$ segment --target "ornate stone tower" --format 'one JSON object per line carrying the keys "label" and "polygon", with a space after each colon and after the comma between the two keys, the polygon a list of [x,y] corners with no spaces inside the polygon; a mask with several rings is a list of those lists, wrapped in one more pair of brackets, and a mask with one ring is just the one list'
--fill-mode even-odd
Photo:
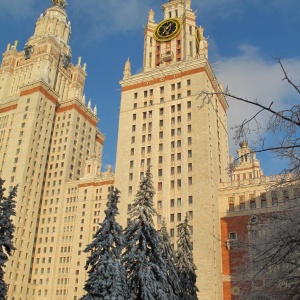
{"label": "ornate stone tower", "polygon": [[187,214],[194,229],[193,237],[194,259],[197,266],[198,284],[201,299],[222,299],[222,289],[220,235],[218,192],[219,183],[228,180],[227,171],[228,159],[227,122],[226,111],[228,107],[226,100],[221,96],[215,96],[208,100],[201,97],[201,91],[221,92],[220,87],[208,61],[208,44],[203,34],[203,28],[197,26],[195,13],[191,10],[191,0],[171,0],[162,5],[164,19],[157,24],[152,9],[149,13],[148,22],[144,31],[144,48],[143,71],[135,75],[131,75],[129,59],[126,63],[121,84],[122,88],[116,168],[116,186],[122,191],[121,216],[125,226],[127,218],[127,209],[134,198],[140,179],[144,174],[147,165],[151,165],[156,191],[155,201],[158,211],[157,228],[165,218],[173,244],[176,248],[177,226]]}
{"label": "ornate stone tower", "polygon": [[[78,180],[83,175],[86,158],[96,157],[100,162],[92,162],[93,174],[100,173],[100,165],[104,136],[98,131],[96,111],[85,105],[84,86],[86,76],[85,65],[81,66],[81,58],[76,66],[72,64],[69,42],[71,27],[65,10],[66,2],[62,0],[53,0],[52,5],[37,20],[34,34],[28,40],[23,51],[17,51],[17,43],[8,46],[3,55],[0,73],[0,176],[6,180],[7,188],[19,183],[15,223],[16,228],[14,245],[17,249],[6,267],[6,281],[9,285],[8,300],[57,299],[73,299],[77,298],[76,279],[83,288],[83,280],[79,278],[78,263],[71,263],[82,249],[77,245],[82,244],[79,233],[76,237],[76,247],[72,247],[78,197],[67,197],[66,182]],[[90,233],[87,226],[87,233],[90,238]]]}

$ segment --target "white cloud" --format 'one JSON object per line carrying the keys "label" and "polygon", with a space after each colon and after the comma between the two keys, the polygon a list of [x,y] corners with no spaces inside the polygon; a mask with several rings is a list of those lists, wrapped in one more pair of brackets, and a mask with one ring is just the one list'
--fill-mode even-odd
{"label": "white cloud", "polygon": [[[257,100],[261,103],[268,106],[273,101],[273,108],[280,109],[286,108],[289,104],[299,102],[299,95],[287,82],[282,80],[284,76],[280,67],[275,60],[267,60],[262,57],[260,50],[250,45],[240,45],[241,54],[235,57],[221,58],[221,62],[218,66],[218,70],[217,77],[222,80],[225,87],[228,86],[230,92],[239,97],[244,97],[250,100]],[[246,104],[235,100],[229,100],[230,107],[228,111],[228,127],[230,131],[229,136],[229,141],[232,154],[236,148],[232,141],[233,133],[230,129],[235,125],[240,124],[246,119],[255,114],[258,110],[255,106]],[[300,66],[300,58],[295,58],[282,61],[286,70],[293,81],[298,84],[300,83],[300,76],[299,72]],[[264,114],[259,121],[264,126],[267,122],[268,118]],[[255,140],[255,136],[251,137]]]}

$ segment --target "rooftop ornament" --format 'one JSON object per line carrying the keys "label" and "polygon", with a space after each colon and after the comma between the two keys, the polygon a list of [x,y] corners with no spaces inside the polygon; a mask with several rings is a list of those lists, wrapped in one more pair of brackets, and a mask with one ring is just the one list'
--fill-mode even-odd
{"label": "rooftop ornament", "polygon": [[58,6],[64,9],[67,5],[67,2],[64,0],[52,0],[52,5],[54,6]]}

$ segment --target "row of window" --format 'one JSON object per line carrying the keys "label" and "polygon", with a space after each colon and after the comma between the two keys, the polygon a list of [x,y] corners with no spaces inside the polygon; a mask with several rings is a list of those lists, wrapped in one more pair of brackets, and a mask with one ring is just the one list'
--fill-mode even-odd
{"label": "row of window", "polygon": [[[171,113],[180,112],[182,108],[182,105],[180,104],[176,104],[178,105],[171,105],[170,110],[171,108]],[[152,110],[148,110],[150,111],[146,111],[142,112],[143,119],[146,119],[147,117],[152,118],[153,112]],[[159,115],[162,116],[164,115],[164,108],[160,108],[159,111]],[[132,116],[132,120],[136,120],[137,119],[137,115],[135,112]],[[187,101],[187,108],[191,108],[191,101]]]}
{"label": "row of window", "polygon": [[[257,208],[257,204],[260,204],[259,208],[260,207],[267,207],[267,194],[268,193],[264,192],[259,195],[260,196],[255,196],[255,194],[249,194],[249,205],[250,209],[254,209]],[[279,191],[271,191],[270,195],[270,199],[272,204],[272,206],[277,206],[279,203]],[[240,195],[238,199],[239,199],[239,209],[241,210],[246,210],[245,195]],[[235,199],[234,197],[230,197],[228,198],[229,206],[229,211],[234,211],[236,207],[235,204]],[[286,201],[290,200],[290,195],[288,190],[282,190],[282,195],[281,200]],[[296,199],[300,198],[300,189],[298,188],[294,188],[293,191],[294,195],[294,199]]]}

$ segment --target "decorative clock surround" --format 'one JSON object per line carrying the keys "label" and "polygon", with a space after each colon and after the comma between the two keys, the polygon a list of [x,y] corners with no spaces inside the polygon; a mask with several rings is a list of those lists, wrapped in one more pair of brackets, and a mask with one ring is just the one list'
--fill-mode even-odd
{"label": "decorative clock surround", "polygon": [[157,25],[154,35],[154,37],[157,41],[162,42],[166,42],[171,40],[175,38],[180,32],[182,28],[182,24],[180,20],[176,18],[170,18],[165,20],[164,20]]}

